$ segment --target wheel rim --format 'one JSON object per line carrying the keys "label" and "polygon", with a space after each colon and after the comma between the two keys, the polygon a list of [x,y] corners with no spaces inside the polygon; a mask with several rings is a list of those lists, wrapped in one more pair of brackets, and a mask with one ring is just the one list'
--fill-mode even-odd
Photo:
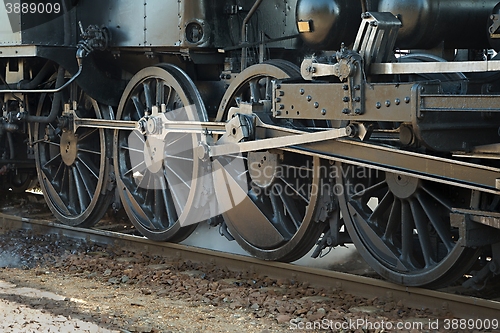
{"label": "wheel rim", "polygon": [[357,249],[368,263],[383,277],[395,283],[411,286],[420,286],[437,287],[443,284],[449,284],[467,272],[478,257],[478,250],[464,247],[464,237],[457,228],[453,228],[450,223],[450,214],[452,207],[461,207],[468,205],[470,198],[470,190],[462,189],[451,186],[429,182],[405,175],[379,171],[343,164],[339,169],[337,179],[343,190],[339,200],[346,226]]}
{"label": "wheel rim", "polygon": [[[115,131],[115,170],[120,197],[127,213],[132,222],[141,233],[152,240],[178,242],[189,236],[196,226],[181,227],[182,221],[196,220],[195,209],[191,209],[199,182],[201,168],[193,148],[197,146],[199,141],[198,134],[168,133],[164,141],[153,137],[146,137],[137,131]],[[151,112],[153,106],[157,106],[161,111],[164,103],[164,111],[170,120],[193,120],[206,121],[207,117],[203,102],[195,86],[188,76],[178,68],[172,65],[165,64],[160,66],[143,69],[133,77],[126,88],[119,106],[117,119],[137,121],[145,116],[145,112]],[[194,114],[178,111],[193,105]],[[159,158],[153,158],[152,154],[164,154]],[[152,163],[147,162],[154,159]]]}
{"label": "wheel rim", "polygon": [[[278,153],[266,151],[243,154],[244,171],[227,168],[229,157],[216,159],[221,165],[225,165],[226,178],[230,178],[234,184],[242,183],[246,186],[235,185],[232,189],[234,195],[243,197],[241,203],[235,207],[224,212],[223,216],[229,230],[241,247],[255,257],[266,260],[293,261],[305,255],[314,245],[324,228],[324,224],[315,222],[314,215],[320,184],[320,160],[284,151]],[[246,102],[262,101],[271,98],[270,87],[272,79],[282,79],[300,75],[298,69],[292,64],[282,61],[275,61],[252,66],[240,74],[225,94],[217,117],[219,121],[226,120],[229,109],[241,101]],[[268,114],[259,114],[263,120],[271,121]],[[234,188],[238,188],[241,193],[234,193]],[[216,179],[215,183],[217,187],[221,182]]]}
{"label": "wheel rim", "polygon": [[[45,125],[37,122],[34,127],[34,136],[38,142],[35,146],[35,157],[38,176],[40,186],[49,207],[58,220],[65,224],[73,226],[88,227],[95,225],[105,213],[112,199],[111,192],[104,188],[106,175],[109,171],[108,154],[106,143],[106,133],[104,129],[78,128],[76,132],[60,129],[56,121]],[[78,109],[75,111],[78,117],[103,118],[103,113],[112,111],[107,107],[103,107],[87,95],[75,85],[70,88],[76,92]],[[43,94],[39,100],[37,115],[47,115],[51,108],[53,95]]]}

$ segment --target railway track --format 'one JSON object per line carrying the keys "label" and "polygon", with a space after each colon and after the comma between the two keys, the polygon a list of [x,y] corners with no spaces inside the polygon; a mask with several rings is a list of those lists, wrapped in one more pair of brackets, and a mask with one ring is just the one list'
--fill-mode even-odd
{"label": "railway track", "polygon": [[4,233],[21,229],[30,231],[36,234],[57,234],[64,237],[79,239],[129,250],[133,248],[137,252],[146,252],[152,255],[158,255],[171,259],[195,262],[203,262],[212,264],[218,267],[225,267],[233,271],[242,271],[278,279],[292,279],[298,281],[307,281],[312,285],[330,290],[335,289],[350,294],[367,298],[375,297],[389,301],[401,302],[405,306],[418,309],[426,308],[437,309],[450,314],[457,318],[474,319],[498,319],[500,311],[500,302],[496,299],[489,299],[453,294],[457,291],[449,288],[448,292],[401,286],[372,278],[291,264],[263,261],[249,257],[178,244],[153,242],[145,238],[122,232],[110,231],[114,228],[101,227],[97,229],[86,229],[70,227],[42,219],[15,216],[1,213],[0,218],[0,232]]}

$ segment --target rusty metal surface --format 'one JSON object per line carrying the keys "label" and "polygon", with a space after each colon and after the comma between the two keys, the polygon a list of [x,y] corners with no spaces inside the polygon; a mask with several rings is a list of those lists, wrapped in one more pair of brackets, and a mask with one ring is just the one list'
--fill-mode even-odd
{"label": "rusty metal surface", "polygon": [[62,236],[90,241],[103,244],[111,244],[117,247],[136,250],[178,259],[210,263],[233,270],[243,270],[265,275],[275,278],[293,278],[299,281],[307,281],[318,287],[335,288],[354,295],[368,298],[375,297],[382,297],[388,299],[401,300],[405,306],[417,308],[427,307],[432,308],[440,308],[447,311],[460,318],[497,318],[500,311],[500,302],[472,297],[463,296],[430,290],[400,286],[383,281],[344,273],[275,262],[263,261],[248,257],[176,244],[153,242],[144,238],[108,231],[73,228],[48,221],[23,218],[0,214],[0,233],[22,229],[31,230],[37,233],[56,233]]}

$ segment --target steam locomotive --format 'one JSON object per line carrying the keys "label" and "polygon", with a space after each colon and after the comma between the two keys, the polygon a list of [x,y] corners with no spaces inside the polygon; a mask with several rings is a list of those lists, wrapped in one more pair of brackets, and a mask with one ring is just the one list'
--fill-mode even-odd
{"label": "steam locomotive", "polygon": [[409,286],[442,286],[471,274],[465,283],[476,288],[500,272],[500,62],[496,53],[500,47],[500,2],[488,0],[200,0],[196,1],[124,0],[4,0],[4,9],[0,10],[0,45],[2,116],[0,123],[0,175],[3,191],[24,191],[38,183],[53,214],[63,224],[90,228],[110,209],[124,209],[137,230],[152,240],[178,242],[189,236],[198,223],[210,223],[252,255],[265,260],[294,261],[313,249],[316,257],[328,249],[351,242],[378,273],[390,281]]}

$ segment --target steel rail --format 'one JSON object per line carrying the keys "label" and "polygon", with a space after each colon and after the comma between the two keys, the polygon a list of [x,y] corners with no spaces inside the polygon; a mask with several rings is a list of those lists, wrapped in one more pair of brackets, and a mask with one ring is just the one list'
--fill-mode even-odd
{"label": "steel rail", "polygon": [[414,308],[437,308],[450,313],[459,318],[468,319],[498,319],[500,312],[500,302],[473,297],[452,294],[426,289],[396,285],[385,281],[344,273],[277,262],[264,261],[244,256],[177,244],[153,242],[145,238],[109,231],[90,229],[75,228],[48,221],[12,216],[0,213],[0,234],[13,230],[25,229],[41,234],[58,234],[65,237],[81,239],[102,244],[111,244],[116,247],[128,250],[132,249],[179,260],[189,260],[195,262],[205,262],[221,267],[226,267],[231,270],[248,271],[273,278],[293,279],[297,281],[307,281],[313,286],[333,289],[357,296],[367,298],[377,297],[389,301],[402,301],[404,306]]}

